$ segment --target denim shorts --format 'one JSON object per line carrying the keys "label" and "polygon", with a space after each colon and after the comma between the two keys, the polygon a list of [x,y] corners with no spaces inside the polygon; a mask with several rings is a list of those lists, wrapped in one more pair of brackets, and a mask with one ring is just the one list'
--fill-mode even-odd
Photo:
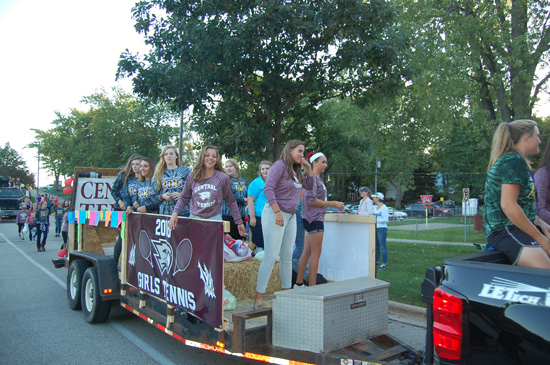
{"label": "denim shorts", "polygon": [[305,219],[302,219],[304,229],[309,233],[312,234],[310,233],[324,232],[324,222],[322,221],[314,221],[310,223]]}

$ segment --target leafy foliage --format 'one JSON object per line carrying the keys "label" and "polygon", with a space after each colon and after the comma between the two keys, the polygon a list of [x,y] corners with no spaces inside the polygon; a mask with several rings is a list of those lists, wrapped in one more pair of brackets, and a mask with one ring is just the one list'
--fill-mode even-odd
{"label": "leafy foliage", "polygon": [[34,184],[34,174],[30,173],[26,166],[25,162],[19,154],[11,147],[9,143],[6,143],[3,148],[0,146],[0,176],[6,177],[10,177],[15,179],[19,178],[20,183],[24,184],[25,186]]}
{"label": "leafy foliage", "polygon": [[142,33],[153,49],[143,59],[128,52],[121,55],[118,76],[134,76],[134,90],[141,95],[170,101],[181,111],[194,104],[195,112],[192,125],[205,141],[218,145],[224,154],[248,160],[277,159],[283,143],[292,138],[308,139],[317,123],[317,106],[324,100],[337,96],[372,96],[381,93],[394,92],[401,81],[400,63],[402,44],[400,33],[393,26],[393,10],[386,1],[327,0],[323,1],[300,0],[292,1],[248,1],[230,2],[218,0],[202,1],[149,0],[138,3],[134,9],[137,31]]}
{"label": "leafy foliage", "polygon": [[[134,153],[150,157],[156,160],[160,154],[162,146],[170,144],[173,136],[177,135],[174,125],[178,118],[165,106],[151,102],[145,99],[136,98],[119,90],[115,90],[115,96],[109,97],[103,90],[83,98],[83,103],[90,108],[85,111],[74,109],[67,115],[57,114],[57,119],[52,122],[56,126],[48,131],[35,130],[37,141],[41,142],[41,153],[45,166],[57,176],[62,175],[71,176],[75,166],[86,166],[114,168],[124,165],[129,157]],[[37,147],[37,143],[30,146]]]}

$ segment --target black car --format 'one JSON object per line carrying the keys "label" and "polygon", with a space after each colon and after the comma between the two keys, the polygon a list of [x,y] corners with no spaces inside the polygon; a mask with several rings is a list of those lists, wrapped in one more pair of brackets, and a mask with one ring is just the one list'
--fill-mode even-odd
{"label": "black car", "polygon": [[[426,217],[426,210],[422,204],[411,204],[406,206],[403,210],[409,217],[413,217],[422,218]],[[434,216],[433,215],[433,211],[432,209],[428,209],[428,217]]]}

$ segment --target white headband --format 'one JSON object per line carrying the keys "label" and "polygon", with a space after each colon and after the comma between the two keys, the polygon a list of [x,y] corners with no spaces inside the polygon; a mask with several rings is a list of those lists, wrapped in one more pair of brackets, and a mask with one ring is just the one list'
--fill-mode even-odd
{"label": "white headband", "polygon": [[318,158],[322,156],[326,156],[321,152],[318,152],[316,153],[309,158],[311,159],[309,159],[311,163],[317,159]]}

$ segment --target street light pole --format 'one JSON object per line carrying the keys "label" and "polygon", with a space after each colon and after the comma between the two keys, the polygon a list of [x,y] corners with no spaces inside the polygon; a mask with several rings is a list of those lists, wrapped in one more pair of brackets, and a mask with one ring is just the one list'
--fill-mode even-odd
{"label": "street light pole", "polygon": [[381,165],[381,161],[377,161],[376,163],[375,176],[375,184],[374,191],[375,193],[378,192],[377,185],[377,171],[379,167],[380,169]]}
{"label": "street light pole", "polygon": [[41,142],[38,142],[38,161],[37,178],[37,195],[40,196],[40,187],[39,180],[40,162],[40,152]]}

